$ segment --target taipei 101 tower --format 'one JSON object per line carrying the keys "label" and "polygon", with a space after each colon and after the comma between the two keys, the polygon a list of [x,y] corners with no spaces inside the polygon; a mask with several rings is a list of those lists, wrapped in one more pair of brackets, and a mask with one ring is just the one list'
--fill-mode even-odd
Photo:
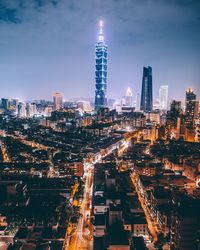
{"label": "taipei 101 tower", "polygon": [[100,21],[99,24],[99,28],[98,41],[96,45],[95,51],[96,61],[96,68],[95,72],[96,76],[96,83],[95,88],[96,86],[95,93],[95,110],[98,110],[99,108],[106,107],[107,105],[107,46],[104,42],[103,25],[103,21]]}

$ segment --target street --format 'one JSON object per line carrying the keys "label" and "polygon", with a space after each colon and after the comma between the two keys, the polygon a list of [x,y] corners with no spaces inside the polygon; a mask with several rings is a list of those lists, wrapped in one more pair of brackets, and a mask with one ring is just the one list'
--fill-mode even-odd
{"label": "street", "polygon": [[134,174],[132,174],[131,177],[132,182],[134,186],[138,196],[138,198],[142,207],[144,211],[145,215],[148,225],[148,227],[152,236],[153,236],[153,240],[156,241],[158,240],[158,236],[159,230],[156,225],[156,222],[154,222],[150,214],[150,212],[148,208],[145,203],[144,199],[140,193],[139,188],[138,189],[136,178]]}
{"label": "street", "polygon": [[65,250],[88,249],[92,249],[93,242],[92,239],[92,231],[91,233],[87,226],[86,228],[88,216],[90,216],[91,209],[90,208],[91,199],[92,185],[92,175],[93,167],[92,165],[87,168],[87,169],[85,173],[86,178],[85,182],[85,186],[83,198],[80,212],[81,216],[80,215],[76,231],[71,235],[73,236],[69,236],[67,240],[67,244],[65,244]]}

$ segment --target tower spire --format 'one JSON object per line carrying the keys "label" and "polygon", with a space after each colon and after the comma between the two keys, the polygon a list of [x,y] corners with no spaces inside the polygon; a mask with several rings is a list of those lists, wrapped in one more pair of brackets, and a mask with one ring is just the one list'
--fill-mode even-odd
{"label": "tower spire", "polygon": [[103,29],[103,20],[100,20],[99,23],[99,32],[98,41],[100,42],[104,42],[104,38]]}

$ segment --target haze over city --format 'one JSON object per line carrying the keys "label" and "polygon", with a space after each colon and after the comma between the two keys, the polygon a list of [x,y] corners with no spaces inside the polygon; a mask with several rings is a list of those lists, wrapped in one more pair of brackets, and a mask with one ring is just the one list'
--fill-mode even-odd
{"label": "haze over city", "polygon": [[94,46],[97,41],[98,32],[97,27],[99,19],[104,19],[105,42],[108,46],[108,98],[121,98],[128,86],[132,88],[134,95],[141,90],[143,66],[151,66],[153,70],[153,80],[154,98],[156,96],[160,85],[169,85],[169,98],[184,99],[186,89],[190,86],[194,88],[198,96],[199,94],[200,75],[199,71],[200,65],[199,51],[200,37],[200,1],[136,1],[128,0],[120,1],[114,0],[106,1],[88,0],[82,1],[62,0],[54,1],[32,0],[28,1],[22,0],[11,1],[0,0],[0,67],[1,97],[18,97],[23,100],[34,99],[51,99],[53,91],[61,91],[66,99],[75,98],[94,98],[95,84],[95,57]]}

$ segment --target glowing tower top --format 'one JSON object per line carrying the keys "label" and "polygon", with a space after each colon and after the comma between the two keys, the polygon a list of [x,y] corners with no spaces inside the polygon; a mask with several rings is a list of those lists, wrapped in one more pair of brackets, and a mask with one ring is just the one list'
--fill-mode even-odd
{"label": "glowing tower top", "polygon": [[103,22],[101,19],[99,22],[99,32],[98,41],[100,42],[104,42],[103,28],[104,23]]}

